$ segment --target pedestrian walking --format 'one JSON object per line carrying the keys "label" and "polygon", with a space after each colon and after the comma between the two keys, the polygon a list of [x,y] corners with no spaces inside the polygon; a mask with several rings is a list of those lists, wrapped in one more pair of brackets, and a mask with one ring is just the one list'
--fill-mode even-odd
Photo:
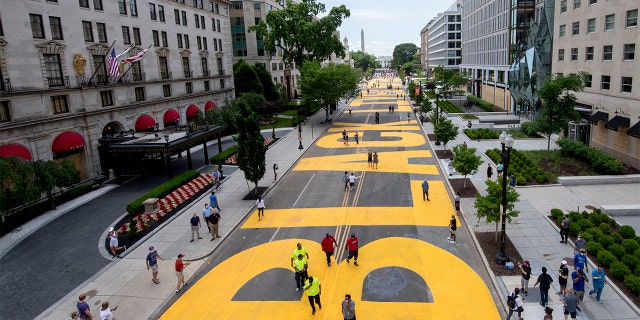
{"label": "pedestrian walking", "polygon": [[354,266],[358,266],[357,260],[358,258],[358,250],[359,246],[358,239],[355,234],[356,233],[352,233],[350,238],[346,240],[346,248],[349,252],[346,260],[348,264],[349,263],[351,258],[355,259],[354,260]]}
{"label": "pedestrian walking", "polygon": [[395,110],[395,106],[392,105],[391,108],[391,113],[393,114]]}
{"label": "pedestrian walking", "polygon": [[341,304],[341,309],[344,320],[356,320],[355,307],[355,302],[351,299],[351,295],[349,294],[345,294],[345,297]]}
{"label": "pedestrian walking", "polygon": [[[590,281],[589,280],[583,269],[577,269],[571,273],[571,276],[573,284],[573,290],[580,301],[583,301],[585,290],[585,283]],[[578,309],[580,311],[579,306]]]}
{"label": "pedestrian walking", "polygon": [[221,238],[218,231],[219,231],[219,224],[221,220],[221,215],[217,212],[213,211],[210,217],[211,230],[211,234],[212,238],[209,240],[211,241],[215,240],[217,238]]}
{"label": "pedestrian walking", "polygon": [[411,115],[410,117],[410,112],[407,112],[407,122],[410,123]]}
{"label": "pedestrian walking", "polygon": [[507,302],[509,308],[509,312],[507,316],[507,320],[511,319],[511,315],[512,316],[514,312],[517,312],[517,318],[518,320],[522,320],[521,314],[524,311],[522,298],[519,296],[520,292],[519,288],[515,288],[513,293],[508,297]]}
{"label": "pedestrian walking", "polygon": [[488,164],[486,172],[487,174],[487,179],[490,180],[493,174],[493,170],[491,164]]}
{"label": "pedestrian walking", "polygon": [[592,277],[594,290],[589,290],[588,294],[589,294],[590,297],[593,293],[596,293],[596,300],[601,303],[601,296],[605,283],[605,272],[603,269],[602,265],[598,262],[597,267],[597,268],[592,271]]}
{"label": "pedestrian walking", "polygon": [[305,281],[308,277],[307,268],[308,270],[308,263],[303,254],[298,254],[292,262],[292,267],[294,270],[294,276],[296,283],[296,291],[299,291],[302,286],[303,286]]}
{"label": "pedestrian walking", "polygon": [[373,163],[374,169],[378,169],[379,158],[377,152],[378,151],[374,151],[373,156]]}
{"label": "pedestrian walking", "polygon": [[191,262],[183,262],[182,259],[185,255],[181,253],[179,253],[177,259],[175,263],[175,269],[178,282],[177,282],[175,295],[176,294],[177,296],[181,291],[187,284],[185,281],[184,272],[184,268],[191,264],[189,263]]}
{"label": "pedestrian walking", "polygon": [[262,195],[259,195],[257,200],[256,201],[256,205],[258,209],[258,215],[259,221],[261,220],[261,216],[264,217],[264,213],[265,205],[264,200],[262,197]]}
{"label": "pedestrian walking", "polygon": [[426,179],[424,179],[422,185],[423,197],[423,201],[430,201],[429,198],[429,187],[428,180]]}
{"label": "pedestrian walking", "polygon": [[586,255],[586,241],[583,237],[582,234],[578,234],[577,238],[574,242],[574,255],[580,252],[581,250],[585,252]]}
{"label": "pedestrian walking", "polygon": [[379,112],[376,112],[375,115],[375,123],[378,124],[380,123],[380,117]]}
{"label": "pedestrian walking", "polygon": [[588,272],[588,266],[587,261],[586,250],[581,248],[579,252],[575,254],[574,259],[574,270],[580,269],[584,269],[585,272]]}
{"label": "pedestrian walking", "polygon": [[321,285],[319,280],[317,277],[309,276],[304,285],[304,289],[307,293],[309,302],[312,308],[312,315],[316,313],[315,304],[317,304],[320,309],[322,308],[320,299],[321,293]]}
{"label": "pedestrian walking", "polygon": [[553,320],[553,315],[552,317],[553,309],[549,307],[545,307],[544,311],[545,313],[543,320]]}
{"label": "pedestrian walking", "polygon": [[351,116],[352,111],[352,107],[350,105],[348,109],[349,116]]}
{"label": "pedestrian walking", "polygon": [[531,273],[531,268],[530,264],[528,260],[526,260],[522,263],[518,262],[518,266],[521,272],[521,293],[525,296],[529,295],[528,294],[528,285]]}
{"label": "pedestrian walking", "polygon": [[331,266],[331,257],[334,253],[334,245],[337,246],[337,243],[334,237],[328,233],[327,232],[325,236],[322,240],[321,243],[321,247],[326,256],[327,264],[329,266]]}
{"label": "pedestrian walking", "polygon": [[503,165],[501,162],[497,164],[497,176],[500,177],[502,175],[503,171]]}
{"label": "pedestrian walking", "polygon": [[354,137],[356,144],[359,144],[359,136],[357,132],[355,132]]}
{"label": "pedestrian walking", "polygon": [[349,184],[349,176],[347,171],[345,171],[343,176],[342,180],[344,184],[344,191],[347,191]]}
{"label": "pedestrian walking", "polygon": [[546,267],[542,267],[542,272],[538,277],[536,282],[534,285],[534,287],[540,284],[540,296],[541,300],[540,305],[544,307],[545,307],[548,302],[548,292],[550,288],[553,281],[552,277],[548,274],[547,275],[547,271]]}
{"label": "pedestrian walking", "polygon": [[455,215],[452,215],[450,221],[449,225],[450,229],[450,237],[446,238],[451,241],[450,242],[450,243],[455,244],[456,242],[456,233],[457,225],[456,227],[457,221],[456,223]]}
{"label": "pedestrian walking", "polygon": [[78,319],[84,320],[88,320],[93,319],[90,308],[89,304],[86,301],[86,294],[80,294],[79,296],[79,300],[77,303]]}
{"label": "pedestrian walking", "polygon": [[560,289],[558,293],[559,294],[564,296],[565,292],[565,290],[567,287],[567,283],[569,275],[569,270],[567,266],[567,262],[566,260],[562,260],[560,267],[558,271],[558,278]]}
{"label": "pedestrian walking", "polygon": [[274,179],[275,182],[277,179],[277,170],[279,169],[277,164],[275,162],[273,165]]}
{"label": "pedestrian walking", "polygon": [[561,229],[560,231],[561,239],[560,243],[567,243],[569,230],[570,226],[570,220],[567,213],[565,213],[561,224]]}
{"label": "pedestrian walking", "polygon": [[190,220],[192,238],[191,238],[190,242],[194,242],[194,235],[198,235],[197,236],[198,239],[202,239],[202,238],[199,233],[199,230],[201,226],[201,222],[199,217],[198,216],[194,211],[193,215]]}
{"label": "pedestrian walking", "polygon": [[565,296],[562,302],[563,302],[564,310],[564,319],[567,320],[568,316],[570,315],[572,320],[575,320],[577,316],[577,310],[579,309],[578,304],[578,298],[573,291],[573,290],[567,288],[566,290],[565,288]]}
{"label": "pedestrian walking", "polygon": [[291,255],[291,261],[292,267],[294,261],[299,254],[302,254],[305,258],[307,260],[309,259],[309,255],[307,250],[306,247],[302,246],[301,243],[297,243],[296,246]]}
{"label": "pedestrian walking", "polygon": [[158,276],[158,259],[164,261],[164,258],[160,256],[158,252],[155,250],[154,246],[150,246],[149,248],[149,252],[146,257],[146,262],[147,270],[151,269],[152,271],[152,280],[155,284],[159,284],[160,282]]}
{"label": "pedestrian walking", "polygon": [[208,205],[210,204],[205,203],[202,211],[203,221],[204,219],[206,226],[207,224],[208,232],[212,231],[211,230],[210,223],[210,218],[212,214],[212,208]]}
{"label": "pedestrian walking", "polygon": [[399,99],[399,94],[396,94],[396,99]]}
{"label": "pedestrian walking", "polygon": [[215,189],[218,189],[220,187],[221,183],[221,179],[222,175],[221,172],[218,171],[218,169],[214,169],[212,176],[214,181],[213,182]]}
{"label": "pedestrian walking", "polygon": [[516,178],[514,174],[511,174],[509,177],[509,183],[508,183],[510,187],[515,188],[516,184]]}
{"label": "pedestrian walking", "polygon": [[209,202],[210,200],[209,206],[218,210],[218,211],[222,211],[221,210],[217,196],[215,195],[215,191],[211,191],[211,195],[209,197]]}
{"label": "pedestrian walking", "polygon": [[112,311],[116,311],[118,306],[116,306],[112,309],[109,308],[109,303],[110,302],[106,301],[102,303],[101,307],[100,316],[100,320],[114,320],[113,314]]}
{"label": "pedestrian walking", "polygon": [[352,191],[354,187],[356,182],[356,179],[353,172],[352,172],[349,177],[349,182],[350,188]]}
{"label": "pedestrian walking", "polygon": [[389,105],[389,113],[392,113],[392,105]]}
{"label": "pedestrian walking", "polygon": [[109,233],[108,232],[107,237],[109,240],[110,250],[112,254],[112,259],[116,257],[121,258],[123,258],[121,256],[116,253],[121,250],[126,250],[126,246],[120,247],[118,241],[118,231],[111,227]]}
{"label": "pedestrian walking", "polygon": [[372,167],[372,162],[373,164],[372,159],[373,159],[372,156],[373,155],[371,150],[369,150],[367,154],[367,158],[368,166],[371,167]]}
{"label": "pedestrian walking", "polygon": [[460,204],[461,196],[459,191],[457,191],[454,197],[454,205],[455,207],[456,213],[458,216],[461,212],[460,208]]}

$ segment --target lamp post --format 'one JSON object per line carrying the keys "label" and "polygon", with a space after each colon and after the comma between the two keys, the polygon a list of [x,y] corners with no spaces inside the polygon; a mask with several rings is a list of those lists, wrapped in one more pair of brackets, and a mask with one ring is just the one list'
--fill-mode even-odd
{"label": "lamp post", "polygon": [[502,148],[502,154],[501,152],[503,166],[502,179],[502,190],[501,213],[501,233],[500,252],[496,256],[496,262],[500,264],[505,264],[509,259],[505,251],[506,230],[506,218],[507,196],[507,177],[510,158],[510,152],[514,142],[514,140],[511,135],[503,131],[499,137]]}
{"label": "lamp post", "polygon": [[298,123],[298,130],[299,136],[298,138],[299,144],[298,148],[300,151],[303,150],[302,140],[301,133],[302,130],[301,129],[300,114],[299,108],[300,106],[298,101],[296,105],[297,105]]}
{"label": "lamp post", "polygon": [[[439,96],[440,90],[436,86],[435,90],[436,96],[436,104],[435,108],[436,114],[434,125],[434,130],[436,125],[437,126],[439,122]],[[435,145],[440,145],[441,143],[439,140],[437,134],[436,136],[436,140]]]}

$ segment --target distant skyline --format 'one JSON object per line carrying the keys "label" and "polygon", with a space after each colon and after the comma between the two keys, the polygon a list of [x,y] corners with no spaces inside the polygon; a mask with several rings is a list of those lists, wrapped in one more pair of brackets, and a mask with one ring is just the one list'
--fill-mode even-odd
{"label": "distant skyline", "polygon": [[327,12],[332,8],[343,4],[350,10],[351,14],[349,18],[343,20],[342,26],[339,28],[341,41],[346,36],[349,41],[350,51],[359,51],[361,47],[361,30],[364,30],[365,46],[365,51],[376,56],[391,56],[396,45],[403,43],[413,43],[420,48],[420,30],[434,17],[439,13],[443,12],[457,1],[453,0],[397,0],[393,1],[371,0],[317,0],[326,5]]}

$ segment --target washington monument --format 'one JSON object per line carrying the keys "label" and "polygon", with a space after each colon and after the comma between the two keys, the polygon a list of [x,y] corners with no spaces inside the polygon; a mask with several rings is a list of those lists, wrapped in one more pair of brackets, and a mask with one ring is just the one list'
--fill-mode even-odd
{"label": "washington monument", "polygon": [[364,54],[365,50],[364,35],[364,31],[365,30],[361,29],[361,50]]}

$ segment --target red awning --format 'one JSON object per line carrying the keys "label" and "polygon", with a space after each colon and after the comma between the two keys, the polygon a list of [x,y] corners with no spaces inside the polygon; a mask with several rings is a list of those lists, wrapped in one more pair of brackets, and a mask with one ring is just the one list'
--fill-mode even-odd
{"label": "red awning", "polygon": [[196,105],[192,104],[188,106],[186,111],[186,115],[188,118],[193,117],[199,112],[200,112],[200,110]]}
{"label": "red awning", "polygon": [[24,160],[31,161],[32,157],[28,149],[27,149],[21,145],[15,144],[8,144],[0,146],[0,157],[8,157],[13,156],[24,159]]}
{"label": "red awning", "polygon": [[144,114],[137,119],[137,120],[135,124],[135,130],[138,131],[143,131],[151,129],[155,127],[155,121],[150,115]]}
{"label": "red awning", "polygon": [[68,151],[84,147],[85,146],[85,142],[83,138],[80,134],[73,132],[63,132],[54,139],[52,146],[52,151],[55,153]]}
{"label": "red awning", "polygon": [[217,106],[215,102],[211,101],[207,101],[205,104],[205,112],[212,108],[217,108]]}
{"label": "red awning", "polygon": [[163,118],[163,122],[166,123],[172,123],[174,120],[179,119],[180,119],[180,115],[179,114],[176,110],[171,109],[167,111],[166,111]]}

